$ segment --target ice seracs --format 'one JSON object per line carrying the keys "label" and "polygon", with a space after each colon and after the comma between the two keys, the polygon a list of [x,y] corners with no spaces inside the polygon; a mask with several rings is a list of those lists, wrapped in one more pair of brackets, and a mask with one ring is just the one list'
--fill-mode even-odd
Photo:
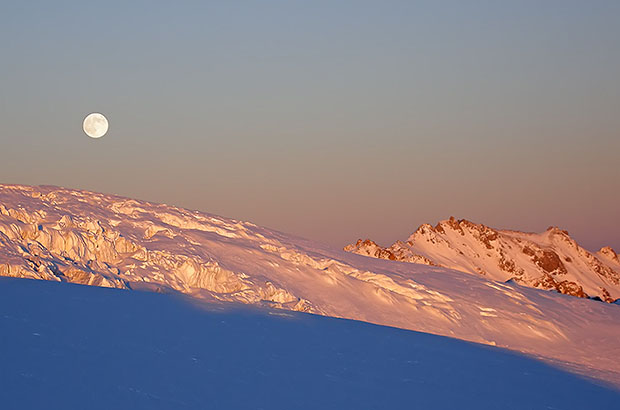
{"label": "ice seracs", "polygon": [[[265,305],[285,309],[358,320],[505,347],[564,363],[584,373],[620,383],[616,360],[620,352],[620,316],[618,306],[532,289],[504,281],[516,275],[508,272],[497,278],[490,275],[469,275],[443,267],[364,257],[244,222],[205,213],[109,195],[55,187],[0,185],[0,275],[50,280],[129,289],[146,289],[163,292],[180,292],[209,301],[216,300]],[[555,281],[572,273],[565,256],[580,262],[578,249],[564,233],[551,230],[526,242],[529,234],[517,234],[504,244],[504,233],[456,221],[448,221],[432,231],[427,226],[413,234],[441,245],[438,252],[422,255],[437,265],[453,267],[448,257],[457,239],[478,244],[474,251],[480,253],[519,255],[513,270],[517,271],[521,260],[548,270]],[[535,241],[559,242],[566,251],[556,258],[545,253],[546,248]],[[409,242],[400,244],[393,254],[397,260],[411,251]],[[491,267],[495,260],[482,258]],[[470,261],[468,253],[459,262]],[[525,244],[532,250],[523,253]],[[589,291],[585,282],[579,285]]]}
{"label": "ice seracs", "polygon": [[581,297],[596,297],[607,302],[613,302],[620,297],[620,266],[616,253],[609,247],[603,248],[595,255],[580,247],[567,232],[556,227],[549,227],[544,233],[530,233],[495,229],[463,219],[459,220],[452,217],[433,226],[426,224],[420,226],[405,242],[399,241],[384,249],[370,240],[359,240],[354,244],[345,247],[346,251],[378,258],[445,267],[504,282],[510,280],[531,287],[557,291],[561,293]]}

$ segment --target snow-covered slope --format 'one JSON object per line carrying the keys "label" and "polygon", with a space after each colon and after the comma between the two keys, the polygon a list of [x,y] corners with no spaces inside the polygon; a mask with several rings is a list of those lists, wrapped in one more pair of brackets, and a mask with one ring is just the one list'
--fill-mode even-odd
{"label": "snow-covered slope", "polygon": [[602,300],[612,302],[620,297],[620,265],[617,254],[609,247],[604,248],[594,255],[578,245],[567,232],[551,226],[547,231],[538,234],[494,229],[481,224],[451,218],[440,222],[434,227],[427,224],[420,226],[405,242],[399,241],[384,249],[371,240],[359,240],[354,244],[348,245],[345,250],[355,253],[379,258],[445,267],[469,273],[481,275],[493,280],[502,281],[513,280],[524,285],[542,289],[551,289],[566,294],[582,297],[598,297]]}
{"label": "snow-covered slope", "polygon": [[620,355],[620,310],[618,306],[498,282],[444,268],[368,258],[328,247],[244,222],[174,207],[95,193],[60,188],[5,185],[0,187],[0,275],[71,282],[129,289],[174,290],[205,299],[259,304],[415,330],[482,343],[502,346],[572,365],[578,371],[620,383],[620,374],[616,360]]}
{"label": "snow-covered slope", "polygon": [[613,409],[620,400],[620,392],[519,354],[444,337],[351,321],[269,309],[192,303],[190,298],[22,279],[0,278],[0,407],[4,410],[42,409],[150,409],[287,409],[551,409]]}

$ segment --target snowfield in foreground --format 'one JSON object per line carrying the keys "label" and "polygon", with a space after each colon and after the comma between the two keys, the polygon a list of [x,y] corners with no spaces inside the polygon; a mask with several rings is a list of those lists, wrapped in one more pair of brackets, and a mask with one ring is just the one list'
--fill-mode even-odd
{"label": "snowfield in foreground", "polygon": [[[122,288],[181,292],[206,301],[230,301],[358,320],[504,347],[539,357],[575,372],[608,381],[620,387],[620,306],[523,287],[513,283],[504,283],[444,268],[364,257],[257,226],[253,224],[180,208],[96,193],[52,187],[0,185],[0,275]],[[61,316],[67,313],[57,309],[45,314]],[[253,340],[245,340],[248,349]]]}
{"label": "snowfield in foreground", "polygon": [[517,353],[449,338],[359,322],[237,304],[206,304],[184,296],[128,291],[22,279],[0,278],[0,404],[3,409],[263,409],[566,409],[614,408],[620,400],[620,392]]}

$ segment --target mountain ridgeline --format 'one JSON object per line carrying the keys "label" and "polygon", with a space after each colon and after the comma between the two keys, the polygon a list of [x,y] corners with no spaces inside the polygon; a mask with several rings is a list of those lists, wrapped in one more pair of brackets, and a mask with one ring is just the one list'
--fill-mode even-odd
{"label": "mountain ridgeline", "polygon": [[567,231],[551,226],[543,233],[530,233],[495,229],[463,219],[457,220],[453,217],[434,226],[423,224],[404,242],[398,241],[388,247],[381,247],[371,240],[360,240],[345,247],[346,251],[377,258],[443,267],[481,276],[502,282],[511,281],[527,286],[548,290],[554,290],[563,294],[586,298],[590,297],[612,303],[620,297],[620,264],[617,253],[610,247],[605,247],[594,254],[581,247],[570,236]]}
{"label": "mountain ridgeline", "polygon": [[[423,258],[404,244],[397,250],[427,264],[401,263],[362,256],[241,221],[177,207],[92,192],[47,186],[0,185],[0,276],[46,280],[116,288],[187,294],[201,304],[241,303],[362,321],[512,349],[537,356],[575,371],[620,385],[616,359],[620,350],[620,317],[617,306],[535,289],[504,280],[514,277],[530,278],[524,260],[548,273],[551,280],[577,282],[589,296],[602,284],[613,299],[618,288],[611,285],[616,273],[593,256],[589,257],[562,232],[553,230],[536,239],[562,243],[564,251],[555,258],[544,245],[521,234],[509,243],[507,234],[453,220],[436,228],[423,227],[415,234],[442,245],[438,254],[429,251]],[[507,267],[500,276],[467,274],[440,266],[459,267],[447,258],[454,254],[462,256],[461,262],[471,261],[467,249],[462,247],[463,256],[454,248],[456,237],[469,242],[490,268],[501,250]],[[572,267],[588,259],[600,274],[588,276]],[[474,274],[476,265],[466,265]],[[396,255],[385,259],[407,259]]]}

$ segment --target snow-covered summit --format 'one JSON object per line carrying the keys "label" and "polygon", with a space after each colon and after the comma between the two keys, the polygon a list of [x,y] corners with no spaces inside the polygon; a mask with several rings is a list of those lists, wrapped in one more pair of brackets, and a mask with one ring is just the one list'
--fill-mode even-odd
{"label": "snow-covered summit", "polygon": [[0,275],[70,282],[110,287],[184,293],[204,299],[268,305],[280,308],[358,320],[452,337],[475,342],[503,346],[563,363],[585,373],[620,383],[620,374],[615,363],[620,351],[620,309],[616,306],[523,287],[513,283],[505,283],[440,267],[367,258],[244,222],[200,212],[109,195],[61,188],[0,185]]}
{"label": "snow-covered summit", "polygon": [[527,233],[516,231],[498,230],[463,219],[457,220],[452,217],[433,226],[426,224],[422,225],[404,242],[398,241],[389,247],[384,248],[369,240],[361,240],[344,248],[348,251],[378,258],[440,266],[486,277],[490,279],[504,282],[510,280],[535,288],[555,290],[561,293],[582,297],[598,297],[608,303],[620,298],[620,265],[617,254],[609,247],[603,248],[595,255],[580,247],[570,236],[567,231],[551,226],[543,233]]}
{"label": "snow-covered summit", "polygon": [[608,246],[600,249],[598,253],[602,258],[607,260],[611,263],[615,265],[620,267],[620,262],[617,254],[614,250],[614,249]]}

